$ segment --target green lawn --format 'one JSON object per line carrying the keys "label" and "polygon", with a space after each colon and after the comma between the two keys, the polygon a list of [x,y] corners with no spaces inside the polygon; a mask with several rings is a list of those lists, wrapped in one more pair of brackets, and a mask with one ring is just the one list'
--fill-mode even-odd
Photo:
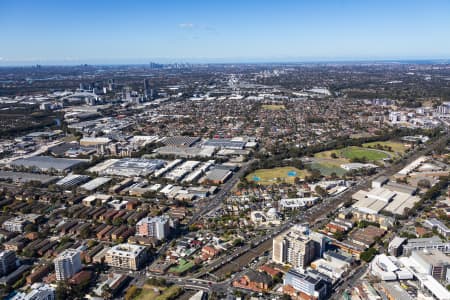
{"label": "green lawn", "polygon": [[373,148],[382,147],[383,149],[384,150],[397,153],[401,155],[407,150],[407,147],[403,143],[392,141],[381,141],[379,142],[372,142],[363,144],[363,147],[369,147]]}
{"label": "green lawn", "polygon": [[277,167],[279,168],[265,169],[260,169],[253,172],[247,175],[246,178],[248,181],[252,181],[262,185],[274,184],[279,182],[294,183],[296,177],[302,179],[309,174],[306,170],[300,170],[296,168],[292,167]]}
{"label": "green lawn", "polygon": [[187,271],[195,266],[194,262],[190,261],[187,261],[183,259],[180,259],[179,264],[169,269],[169,272],[177,274],[181,274]]}
{"label": "green lawn", "polygon": [[342,159],[350,160],[353,159],[360,159],[364,157],[369,161],[376,161],[384,159],[389,157],[388,153],[374,149],[370,149],[362,147],[351,146],[342,149],[326,151],[320,152],[315,154],[315,158],[323,158],[330,159],[333,153],[340,159],[341,159],[340,164],[345,163],[349,161],[343,161]]}
{"label": "green lawn", "polygon": [[347,147],[341,150],[340,151],[341,155],[346,158],[349,159],[360,159],[364,157],[368,159],[366,160],[372,161],[376,161],[381,160],[387,158],[389,158],[389,155],[381,151],[377,150],[359,147]]}
{"label": "green lawn", "polygon": [[334,164],[332,164],[318,160],[317,162],[314,162],[310,164],[311,168],[320,171],[321,174],[325,176],[329,176],[333,173],[336,173],[336,175],[341,176],[345,174],[346,172],[345,170]]}

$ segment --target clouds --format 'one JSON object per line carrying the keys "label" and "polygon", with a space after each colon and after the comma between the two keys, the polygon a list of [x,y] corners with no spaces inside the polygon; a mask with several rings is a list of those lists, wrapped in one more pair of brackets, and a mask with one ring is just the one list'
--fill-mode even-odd
{"label": "clouds", "polygon": [[181,23],[177,25],[179,26],[177,27],[184,29],[192,29],[197,26],[194,25],[196,24],[190,23]]}

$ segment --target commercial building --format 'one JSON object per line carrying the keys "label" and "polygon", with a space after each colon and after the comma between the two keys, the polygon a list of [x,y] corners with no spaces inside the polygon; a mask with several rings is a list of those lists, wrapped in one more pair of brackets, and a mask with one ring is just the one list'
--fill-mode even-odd
{"label": "commercial building", "polygon": [[415,251],[434,250],[438,250],[449,255],[450,251],[450,243],[441,241],[440,237],[434,236],[429,238],[425,238],[409,239],[407,243],[403,247],[403,255],[409,255]]}
{"label": "commercial building", "polygon": [[441,252],[437,250],[427,250],[423,251],[416,251],[412,252],[411,257],[415,262],[421,266],[426,272],[428,274],[432,276],[437,280],[442,281],[446,279],[447,273],[447,268],[450,267],[450,257]]}
{"label": "commercial building", "polygon": [[167,216],[159,216],[155,217],[146,217],[137,222],[136,227],[136,235],[146,237],[151,237],[160,240],[167,238],[170,232],[169,217]]}
{"label": "commercial building", "polygon": [[331,279],[326,276],[314,271],[309,271],[305,273],[302,273],[294,269],[290,269],[285,275],[283,283],[283,293],[290,295],[293,299],[313,299],[317,300],[328,299],[331,292]]}
{"label": "commercial building", "polygon": [[31,287],[31,291],[27,293],[21,292],[17,293],[11,300],[54,300],[55,298],[55,289],[52,287],[46,284],[38,283],[34,283]]}
{"label": "commercial building", "polygon": [[428,293],[432,295],[434,299],[441,300],[446,300],[450,299],[450,293],[438,280],[428,273],[428,270],[423,266],[427,266],[422,263],[420,258],[416,260],[417,256],[412,256],[408,257],[403,257],[399,258],[400,262],[409,270],[418,281],[420,288],[424,290]]}
{"label": "commercial building", "polygon": [[388,246],[388,250],[389,254],[395,257],[402,255],[403,251],[403,245],[406,243],[407,239],[396,236],[389,244]]}
{"label": "commercial building", "polygon": [[444,224],[440,221],[435,218],[431,218],[424,221],[424,226],[429,228],[437,230],[438,233],[446,237],[449,237],[450,235],[450,229]]}
{"label": "commercial building", "polygon": [[132,270],[138,270],[142,265],[146,259],[145,247],[143,246],[124,243],[114,246],[107,251],[105,257],[105,263],[110,266],[120,268]]}
{"label": "commercial building", "polygon": [[399,262],[397,258],[392,256],[388,256],[384,254],[379,255],[375,256],[370,265],[370,269],[372,274],[377,277],[384,281],[395,280],[408,280],[413,279],[412,273],[408,270]]}
{"label": "commercial building", "polygon": [[54,261],[56,278],[59,281],[69,280],[72,276],[80,270],[82,266],[81,263],[81,251],[74,249],[67,249],[59,255]]}
{"label": "commercial building", "polygon": [[320,198],[321,197],[304,197],[300,198],[287,198],[281,199],[280,204],[280,206],[284,209],[296,209],[304,207],[309,207],[315,204]]}
{"label": "commercial building", "polygon": [[3,276],[7,275],[11,272],[15,270],[17,266],[16,261],[16,255],[14,251],[11,251],[7,250],[5,251],[1,251],[0,254],[0,277]]}

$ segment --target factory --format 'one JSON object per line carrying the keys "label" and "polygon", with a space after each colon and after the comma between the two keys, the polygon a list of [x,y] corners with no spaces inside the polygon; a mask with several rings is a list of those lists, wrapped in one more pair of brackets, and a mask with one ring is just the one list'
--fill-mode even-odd
{"label": "factory", "polygon": [[46,172],[53,170],[62,173],[67,172],[71,170],[75,167],[87,162],[87,160],[77,159],[56,158],[48,156],[32,156],[34,157],[23,158],[15,160],[10,163],[10,167],[15,168],[26,168],[37,169],[41,171]]}
{"label": "factory", "polygon": [[352,198],[357,201],[353,206],[356,209],[362,212],[370,214],[377,214],[382,210],[390,212],[396,215],[403,215],[407,209],[410,209],[421,199],[415,195],[417,189],[407,185],[391,182],[386,183],[384,179],[381,184],[379,180],[375,180],[372,184],[372,189],[368,191],[361,190],[352,195]]}
{"label": "factory", "polygon": [[104,162],[100,163],[93,167],[89,169],[89,172],[96,173],[103,175],[113,175],[127,177],[143,176],[147,176],[151,174],[164,166],[166,162],[162,160],[152,159],[130,158],[124,158],[122,159],[111,159]]}

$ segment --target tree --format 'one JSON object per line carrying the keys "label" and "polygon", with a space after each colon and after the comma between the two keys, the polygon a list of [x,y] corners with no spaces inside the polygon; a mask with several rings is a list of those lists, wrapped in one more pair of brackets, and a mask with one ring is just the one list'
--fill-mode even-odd
{"label": "tree", "polygon": [[431,186],[431,184],[429,180],[427,179],[420,179],[417,184],[418,186],[419,187],[423,189],[429,189]]}
{"label": "tree", "polygon": [[36,229],[38,229],[36,224],[32,223],[27,224],[24,228],[24,231],[28,233],[30,232],[34,232],[38,230]]}
{"label": "tree", "polygon": [[325,189],[318,185],[316,185],[315,190],[316,193],[323,198],[327,196],[328,194],[328,193]]}
{"label": "tree", "polygon": [[127,300],[131,300],[135,298],[141,291],[142,290],[138,288],[134,285],[131,285],[127,290],[125,295],[125,299]]}
{"label": "tree", "polygon": [[373,258],[378,252],[375,248],[369,248],[360,254],[360,259],[366,262],[370,262]]}

